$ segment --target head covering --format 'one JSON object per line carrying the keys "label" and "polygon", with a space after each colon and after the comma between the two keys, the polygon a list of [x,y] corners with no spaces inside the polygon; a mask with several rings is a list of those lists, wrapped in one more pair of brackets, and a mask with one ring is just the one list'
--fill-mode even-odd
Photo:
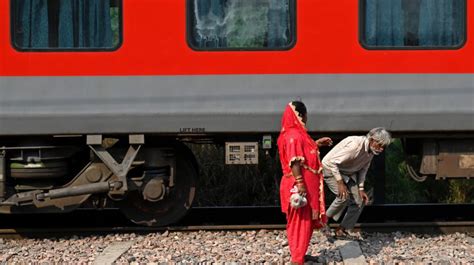
{"label": "head covering", "polygon": [[306,128],[301,116],[302,114],[298,112],[293,104],[293,102],[290,102],[286,107],[284,112],[283,115],[281,123],[282,127],[281,132],[282,133],[289,130],[290,129],[295,129],[300,130],[306,132]]}
{"label": "head covering", "polygon": [[[308,135],[307,130],[301,116],[300,115],[291,101],[286,107],[281,122],[282,128],[279,136],[277,142],[280,154],[287,154],[289,150],[285,150],[285,146],[284,141],[289,137],[296,137],[301,139],[304,146],[308,148],[317,149],[317,145],[313,139]],[[289,158],[288,166],[296,159],[304,161],[305,160],[304,156],[300,157],[291,157],[285,156]],[[290,173],[287,167],[286,171],[282,164],[284,174]]]}

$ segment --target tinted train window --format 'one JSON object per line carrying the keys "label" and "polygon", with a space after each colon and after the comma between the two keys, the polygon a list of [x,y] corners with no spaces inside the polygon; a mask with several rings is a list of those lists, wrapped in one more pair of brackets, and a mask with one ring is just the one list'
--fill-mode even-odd
{"label": "tinted train window", "polygon": [[21,50],[74,50],[78,49],[93,50],[108,50],[116,49],[119,45],[121,38],[121,0],[12,0],[12,37],[14,46]]}
{"label": "tinted train window", "polygon": [[287,49],[291,48],[295,41],[295,0],[188,0],[188,41],[191,47],[198,50],[268,50]]}
{"label": "tinted train window", "polygon": [[422,49],[439,48],[456,48],[462,46],[465,40],[466,32],[466,0],[361,0],[361,43],[368,48],[418,48]]}

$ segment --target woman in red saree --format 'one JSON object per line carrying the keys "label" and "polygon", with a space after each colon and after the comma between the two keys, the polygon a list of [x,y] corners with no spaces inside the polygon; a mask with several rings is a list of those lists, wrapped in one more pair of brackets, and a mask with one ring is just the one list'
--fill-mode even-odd
{"label": "woman in red saree", "polygon": [[[293,101],[288,104],[284,112],[282,120],[282,127],[280,135],[278,139],[278,146],[283,173],[280,186],[280,195],[282,211],[286,214],[287,220],[287,234],[290,250],[292,263],[303,264],[305,255],[314,229],[322,227],[327,221],[325,210],[323,183],[323,178],[319,156],[319,146],[332,145],[332,139],[325,137],[314,141],[309,135],[306,130],[307,113],[305,105],[299,101]],[[290,203],[290,198],[293,193],[298,193],[307,198],[307,204],[299,208],[292,207]]]}

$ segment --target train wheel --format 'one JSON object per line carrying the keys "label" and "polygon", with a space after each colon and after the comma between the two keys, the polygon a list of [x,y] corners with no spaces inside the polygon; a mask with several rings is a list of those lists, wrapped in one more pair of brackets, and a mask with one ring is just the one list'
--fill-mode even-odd
{"label": "train wheel", "polygon": [[129,193],[125,199],[119,203],[120,209],[128,219],[137,224],[148,226],[162,226],[174,223],[183,217],[190,208],[195,195],[196,181],[198,176],[197,169],[194,162],[195,161],[192,152],[186,147],[181,145],[176,148],[176,174],[175,185],[166,196],[165,198],[159,201],[155,202],[144,200],[142,193],[137,191]]}

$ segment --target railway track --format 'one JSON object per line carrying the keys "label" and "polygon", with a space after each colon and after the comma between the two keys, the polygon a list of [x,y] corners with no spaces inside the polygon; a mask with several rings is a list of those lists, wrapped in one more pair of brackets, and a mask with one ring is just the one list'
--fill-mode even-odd
{"label": "railway track", "polygon": [[[250,224],[246,225],[206,225],[184,226],[148,227],[127,226],[121,227],[80,227],[58,228],[4,228],[0,229],[0,237],[12,237],[49,236],[75,234],[91,234],[114,233],[148,233],[170,231],[196,231],[203,230],[212,231],[247,230],[259,230],[263,229],[270,230],[281,230],[285,229],[285,224]],[[452,221],[448,222],[397,222],[375,223],[357,223],[353,231],[374,232],[393,232],[398,231],[418,233],[466,233],[474,235],[474,221],[463,221],[461,222]],[[330,224],[331,229],[338,226],[335,224]]]}
{"label": "railway track", "polygon": [[[113,210],[101,211],[81,210],[66,214],[23,215],[5,215],[0,226],[0,236],[6,237],[17,235],[21,236],[84,233],[145,233],[165,231],[228,230],[252,230],[267,229],[271,230],[285,229],[285,218],[278,207],[206,207],[204,208],[193,208],[182,221],[172,226],[156,227],[143,227],[132,224],[118,211]],[[474,211],[474,204],[418,204],[416,205],[375,205],[367,206],[355,228],[356,231],[379,232],[405,231],[423,233],[444,233],[461,232],[474,233],[474,219],[472,215]],[[336,227],[335,223],[330,223],[330,227]]]}
{"label": "railway track", "polygon": [[[82,210],[67,214],[27,215],[5,216],[0,224],[0,240],[3,248],[0,252],[0,263],[20,263],[38,260],[47,262],[86,263],[103,264],[140,262],[182,262],[187,263],[237,261],[248,263],[255,262],[261,263],[266,262],[283,263],[289,260],[289,252],[285,229],[285,220],[278,207],[222,207],[218,208],[195,208],[177,225],[162,227],[143,227],[132,224],[117,210],[98,211]],[[358,261],[365,263],[400,262],[418,262],[434,263],[451,260],[461,263],[469,263],[473,261],[470,251],[474,237],[474,221],[470,215],[473,205],[374,205],[368,207],[354,229],[365,233],[351,233],[350,237],[336,240],[321,233],[314,233],[315,244],[311,244],[309,252],[311,258],[316,259],[318,263],[343,263],[352,264]],[[426,245],[432,250],[426,255]],[[329,223],[333,229],[337,224]]]}

